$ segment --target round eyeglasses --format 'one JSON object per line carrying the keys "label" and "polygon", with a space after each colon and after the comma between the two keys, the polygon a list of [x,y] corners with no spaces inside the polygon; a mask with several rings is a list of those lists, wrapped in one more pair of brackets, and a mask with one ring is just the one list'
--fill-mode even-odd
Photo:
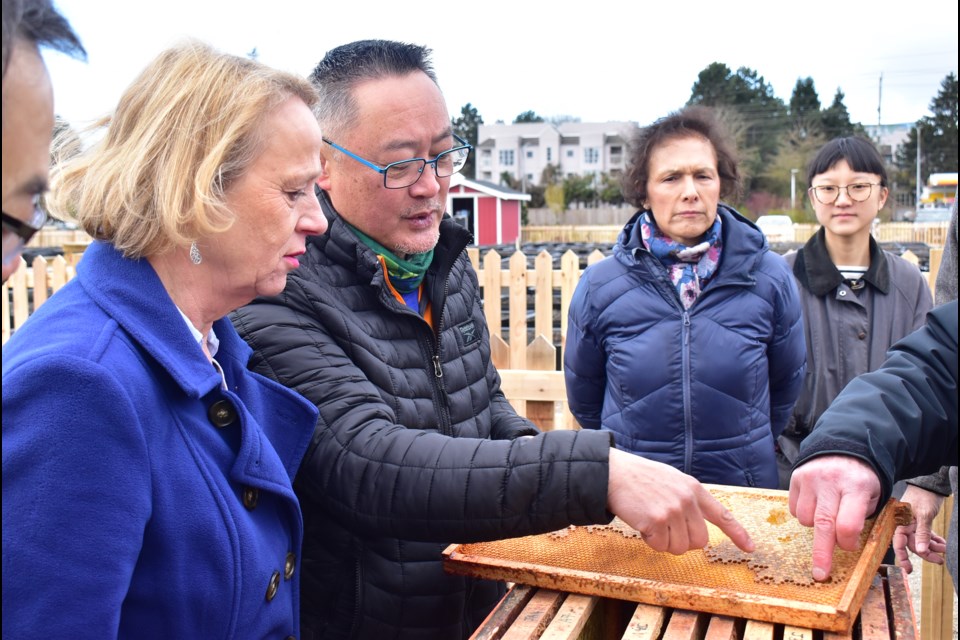
{"label": "round eyeglasses", "polygon": [[384,187],[390,189],[400,189],[412,186],[420,179],[427,165],[432,165],[437,178],[445,178],[454,175],[463,169],[473,147],[463,139],[453,133],[453,137],[460,145],[440,153],[432,160],[421,158],[413,158],[391,163],[383,167],[365,159],[328,139],[324,138],[325,143],[364,165],[382,174],[384,181]]}
{"label": "round eyeglasses", "polygon": [[40,205],[40,195],[34,197],[32,215],[28,221],[23,221],[6,213],[2,212],[2,263],[5,267],[20,253],[22,249],[47,222],[47,214]]}
{"label": "round eyeglasses", "polygon": [[857,202],[862,202],[868,199],[871,195],[873,186],[880,186],[880,183],[854,183],[845,186],[827,185],[812,187],[807,191],[811,191],[818,202],[829,205],[835,203],[838,199],[842,190],[845,190],[850,200]]}

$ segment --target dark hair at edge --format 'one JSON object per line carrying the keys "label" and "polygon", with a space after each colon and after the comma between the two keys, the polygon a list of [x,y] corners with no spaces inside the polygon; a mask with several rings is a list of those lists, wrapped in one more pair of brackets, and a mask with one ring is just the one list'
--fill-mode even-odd
{"label": "dark hair at edge", "polygon": [[704,139],[712,145],[717,157],[717,168],[721,183],[721,198],[725,200],[740,196],[741,180],[736,153],[726,131],[719,121],[714,110],[709,107],[698,105],[685,108],[672,113],[639,130],[631,142],[629,165],[622,178],[622,188],[624,200],[641,209],[647,196],[647,184],[649,176],[649,160],[654,151],[666,142],[679,138],[698,137]]}
{"label": "dark hair at edge", "polygon": [[68,22],[54,7],[51,0],[2,0],[2,74],[5,78],[11,53],[17,39],[21,39],[35,43],[39,46],[53,49],[79,59],[86,59],[86,53],[78,37]]}
{"label": "dark hair at edge", "polygon": [[872,141],[860,136],[852,136],[835,138],[826,143],[817,153],[808,165],[807,176],[807,185],[811,184],[814,177],[830,170],[841,160],[845,160],[849,166],[854,172],[875,174],[880,176],[880,185],[886,188],[888,182],[887,173],[881,155]]}
{"label": "dark hair at edge", "polygon": [[310,79],[314,84],[321,85],[333,82],[354,82],[388,76],[401,76],[418,70],[423,72],[436,83],[437,79],[430,58],[432,51],[428,48],[423,46],[387,40],[360,40],[331,49],[317,65],[311,74]]}
{"label": "dark hair at edge", "polygon": [[432,50],[424,46],[385,40],[360,40],[331,49],[315,67],[309,78],[320,94],[320,100],[315,111],[325,136],[339,137],[345,128],[349,128],[357,120],[359,108],[353,97],[353,89],[361,82],[389,77],[402,77],[417,72],[423,72],[437,85],[437,78],[430,58]]}

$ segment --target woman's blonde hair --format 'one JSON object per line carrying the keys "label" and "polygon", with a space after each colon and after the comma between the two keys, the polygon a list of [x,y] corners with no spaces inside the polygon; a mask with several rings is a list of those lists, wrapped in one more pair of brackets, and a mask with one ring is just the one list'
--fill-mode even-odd
{"label": "woman's blonde hair", "polygon": [[248,59],[221,53],[206,45],[192,41],[166,50],[147,66],[122,97],[114,113],[95,124],[95,128],[106,127],[106,135],[89,150],[54,166],[51,193],[47,203],[53,213],[76,221],[91,236],[111,243],[127,257],[136,258],[160,254],[179,246],[187,246],[197,238],[226,230],[234,220],[225,206],[224,192],[249,166],[260,151],[262,136],[270,134],[259,127],[264,117],[290,97],[300,98],[310,109],[316,108],[317,93],[307,80]]}

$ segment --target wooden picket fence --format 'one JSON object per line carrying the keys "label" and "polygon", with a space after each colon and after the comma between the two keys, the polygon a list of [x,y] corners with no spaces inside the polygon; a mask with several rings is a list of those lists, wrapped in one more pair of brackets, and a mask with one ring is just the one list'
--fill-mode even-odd
{"label": "wooden picket fence", "polygon": [[[532,269],[528,262],[531,258],[518,250],[509,259],[507,269],[502,269],[502,256],[492,249],[481,255],[480,248],[468,248],[469,257],[478,274],[482,291],[485,316],[491,333],[491,345],[494,362],[498,369],[556,371],[567,332],[567,314],[572,296],[582,272],[579,257],[572,251],[568,251],[560,258],[560,269],[554,269],[552,256],[544,250],[532,258]],[[26,321],[30,314],[74,276],[79,254],[49,258],[36,257],[29,266],[21,259],[21,266],[2,288],[2,339],[3,343]],[[932,290],[942,254],[942,248],[931,248],[927,275]],[[587,265],[605,257],[601,251],[596,250],[587,257]],[[507,330],[503,329],[503,299],[507,301]],[[907,250],[902,257],[917,263],[916,256]]]}
{"label": "wooden picket fence", "polygon": [[[521,243],[542,243],[551,242],[574,243],[614,243],[623,225],[605,225],[589,226],[567,225],[549,225],[545,226],[524,226],[521,231]],[[873,231],[874,237],[880,242],[924,243],[932,247],[943,247],[949,223],[945,222],[925,223],[893,222],[879,224]],[[819,228],[819,224],[809,223],[794,223],[794,242],[806,242]]]}

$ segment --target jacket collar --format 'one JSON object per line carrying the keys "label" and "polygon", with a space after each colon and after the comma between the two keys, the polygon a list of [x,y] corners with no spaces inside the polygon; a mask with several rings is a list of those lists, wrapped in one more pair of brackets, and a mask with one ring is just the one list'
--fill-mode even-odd
{"label": "jacket collar", "polygon": [[[350,269],[356,269],[358,276],[371,280],[382,274],[382,269],[375,253],[360,242],[334,207],[325,191],[319,190],[318,195],[322,210],[329,222],[327,231],[321,236],[312,236],[307,243],[314,243],[332,260]],[[434,259],[427,274],[446,273],[459,255],[472,241],[472,234],[454,221],[448,214],[444,214],[440,227],[439,241],[435,248]]]}
{"label": "jacket collar", "polygon": [[[210,365],[150,263],[145,259],[133,260],[125,257],[111,245],[95,241],[84,253],[84,258],[78,266],[78,278],[88,295],[146,352],[162,366],[188,397],[201,397],[220,385],[221,375]],[[252,351],[239,337],[228,319],[222,318],[214,323],[213,327],[220,341],[218,360],[226,369],[228,357],[236,360],[238,365],[245,368]]]}
{"label": "jacket collar", "polygon": [[[830,257],[825,244],[825,230],[822,226],[799,251],[793,269],[794,275],[802,286],[816,296],[823,296],[834,290],[843,283],[843,278]],[[869,239],[870,265],[863,279],[884,294],[888,294],[890,287],[889,267],[886,257],[871,234]]]}
{"label": "jacket collar", "polygon": [[[738,283],[753,283],[753,271],[757,268],[769,246],[763,233],[749,220],[727,205],[719,204],[717,213],[722,219],[723,250],[720,263],[714,282]],[[614,253],[620,261],[629,264],[639,263],[641,254],[649,254],[642,242],[639,218],[643,211],[638,211],[628,221],[619,235],[617,244],[614,248]]]}

